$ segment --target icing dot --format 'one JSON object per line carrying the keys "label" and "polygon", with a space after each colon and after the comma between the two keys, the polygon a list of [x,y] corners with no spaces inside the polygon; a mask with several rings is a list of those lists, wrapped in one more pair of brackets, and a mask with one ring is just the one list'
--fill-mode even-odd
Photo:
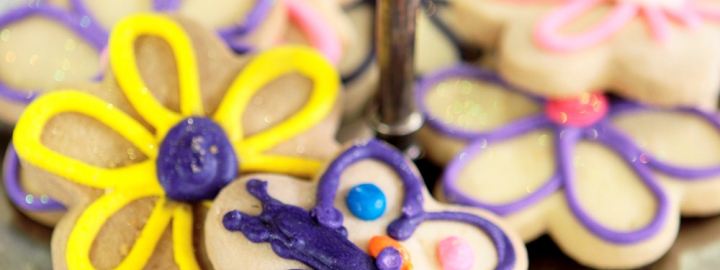
{"label": "icing dot", "polygon": [[605,116],[608,110],[608,102],[605,96],[599,93],[588,93],[574,98],[569,98],[549,100],[546,105],[545,110],[547,117],[557,124],[575,127],[586,127],[594,124]]}
{"label": "icing dot", "polygon": [[357,185],[351,188],[346,198],[346,203],[348,208],[352,214],[361,219],[370,221],[378,218],[383,215],[386,207],[386,198],[382,190],[373,184],[368,183]]}
{"label": "icing dot", "polygon": [[180,201],[188,201],[193,202],[213,198],[221,188],[231,181],[238,173],[238,162],[233,149],[222,128],[209,119],[205,118],[189,118],[178,124],[169,131],[161,144],[157,160],[157,176],[168,197]]}
{"label": "icing dot", "polygon": [[[389,260],[389,258],[381,258],[379,257],[383,251],[389,248],[395,249],[399,253],[402,260],[402,270],[412,270],[413,266],[408,252],[400,243],[393,239],[387,236],[374,236],[369,243],[368,250],[371,255],[379,260]],[[380,263],[385,263],[383,262],[377,262]]]}
{"label": "icing dot", "polygon": [[437,256],[444,270],[465,270],[472,269],[475,262],[475,256],[472,247],[464,240],[454,236],[452,236],[439,241],[437,248]]}
{"label": "icing dot", "polygon": [[403,262],[402,257],[400,253],[397,249],[390,247],[383,249],[377,257],[376,262],[378,269],[383,270],[400,270],[402,266]]}

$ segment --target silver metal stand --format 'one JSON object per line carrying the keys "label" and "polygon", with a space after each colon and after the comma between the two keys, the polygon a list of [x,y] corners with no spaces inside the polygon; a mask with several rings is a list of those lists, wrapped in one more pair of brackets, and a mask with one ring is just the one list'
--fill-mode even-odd
{"label": "silver metal stand", "polygon": [[378,0],[376,7],[376,23],[377,56],[380,72],[379,90],[374,105],[371,110],[370,123],[378,137],[390,143],[414,158],[420,154],[414,142],[414,136],[423,124],[423,120],[415,105],[414,94],[414,64],[416,15],[419,9],[420,0]]}

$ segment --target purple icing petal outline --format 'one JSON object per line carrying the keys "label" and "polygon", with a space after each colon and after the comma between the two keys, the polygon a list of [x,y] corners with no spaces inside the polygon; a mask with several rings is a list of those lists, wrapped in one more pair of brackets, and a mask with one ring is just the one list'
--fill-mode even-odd
{"label": "purple icing petal outline", "polygon": [[[675,165],[663,161],[655,157],[649,152],[638,150],[643,155],[647,158],[647,164],[654,169],[679,179],[676,180],[690,182],[707,180],[708,177],[720,175],[720,164],[701,168],[693,168]],[[618,117],[624,114],[639,111],[657,111],[670,112],[691,115],[699,118],[713,127],[716,131],[720,132],[720,119],[717,115],[695,108],[683,107],[671,109],[657,108],[638,103],[625,101],[614,105],[609,115],[610,118]],[[617,136],[623,137],[627,140],[632,140],[626,135],[618,132]]]}
{"label": "purple icing petal outline", "polygon": [[388,226],[387,231],[389,236],[399,240],[407,240],[424,221],[453,221],[466,223],[477,227],[492,239],[498,258],[496,269],[508,270],[513,268],[516,262],[516,255],[512,242],[502,229],[490,221],[478,216],[467,213],[446,211],[440,212],[426,212],[423,207],[422,181],[408,161],[400,152],[380,141],[372,139],[363,143],[358,143],[352,146],[339,155],[327,168],[318,183],[316,205],[310,212],[322,226],[337,229],[342,229],[343,218],[342,214],[334,205],[335,198],[339,187],[340,176],[349,167],[358,162],[370,159],[381,161],[392,168],[398,175],[403,184],[405,194],[401,210],[402,214]]}
{"label": "purple icing petal outline", "polygon": [[[612,129],[604,129],[598,133],[596,141],[601,143],[620,156],[652,194],[657,203],[657,208],[650,222],[641,228],[630,231],[620,231],[611,229],[596,220],[584,210],[578,197],[572,163],[573,150],[580,140],[590,140],[589,136],[596,136],[585,131],[588,129],[570,128],[563,128],[555,137],[556,152],[559,157],[559,174],[567,203],[573,213],[582,224],[593,233],[608,241],[619,244],[632,244],[652,237],[661,230],[669,213],[669,201],[668,196],[657,181],[655,181],[651,171],[637,162],[632,162],[629,158],[636,152],[634,148],[625,148],[633,143],[624,140],[613,135]],[[604,125],[601,121],[598,125]]]}
{"label": "purple icing petal outline", "polygon": [[[425,104],[425,97],[432,87],[444,80],[452,78],[467,78],[493,84],[512,92],[524,94],[538,103],[545,104],[545,99],[525,94],[520,90],[511,86],[494,73],[468,66],[460,66],[436,72],[420,82],[416,95],[418,106],[428,121],[430,127],[445,135],[470,142],[466,148],[450,162],[446,171],[442,177],[443,191],[447,199],[456,203],[488,209],[501,215],[509,215],[543,199],[549,195],[562,188],[567,202],[573,214],[590,232],[603,239],[618,244],[631,244],[647,239],[660,231],[669,214],[669,198],[646,165],[631,161],[642,152],[628,137],[614,129],[607,119],[623,110],[634,109],[628,105],[619,104],[618,107],[612,107],[606,118],[587,128],[568,128],[554,123],[543,114],[524,118],[488,132],[471,131],[450,125],[432,116]],[[523,198],[504,204],[491,204],[480,201],[462,192],[456,183],[463,168],[467,166],[471,157],[482,152],[489,142],[503,141],[524,133],[543,128],[550,128],[555,136],[555,147],[558,171],[538,189]],[[618,231],[610,229],[596,221],[582,207],[577,196],[571,163],[572,151],[579,140],[593,140],[601,143],[622,157],[627,164],[653,195],[658,206],[652,220],[641,228],[631,231]],[[710,115],[702,114],[708,119],[716,119]],[[656,166],[664,165],[654,160]],[[718,128],[720,122],[713,120]]]}
{"label": "purple icing petal outline", "polygon": [[[13,9],[0,16],[0,29],[8,25],[31,16],[39,16],[56,21],[70,30],[88,43],[99,52],[106,46],[105,41],[97,37],[103,34],[96,29],[87,26],[83,26],[84,23],[82,19],[59,8],[40,3],[38,5],[24,6]],[[33,91],[22,91],[11,87],[1,82],[0,83],[0,98],[6,99],[10,101],[22,104],[28,104],[36,97],[37,93]]]}
{"label": "purple icing petal outline", "polygon": [[28,201],[27,199],[30,194],[25,193],[19,183],[19,159],[12,143],[8,145],[8,148],[4,160],[3,169],[4,173],[4,177],[3,177],[5,190],[11,202],[23,210],[37,212],[41,212],[62,211],[66,209],[62,204],[50,198],[46,200],[38,199]]}
{"label": "purple icing petal outline", "polygon": [[[542,98],[525,93],[505,81],[497,74],[488,70],[478,69],[469,65],[462,64],[450,68],[444,69],[428,75],[418,82],[415,93],[415,97],[418,108],[423,114],[426,119],[427,124],[434,129],[439,131],[444,134],[467,141],[471,141],[480,137],[497,136],[495,135],[490,135],[490,132],[482,132],[472,131],[448,124],[430,114],[424,98],[434,86],[446,80],[453,78],[470,78],[496,85],[511,92],[521,94],[538,103],[545,103]],[[510,130],[504,132],[512,134],[512,130],[519,129],[515,127],[506,127]],[[541,121],[539,120],[527,120],[530,121]],[[541,118],[539,117],[529,117],[532,118]],[[521,132],[519,130],[514,132]]]}

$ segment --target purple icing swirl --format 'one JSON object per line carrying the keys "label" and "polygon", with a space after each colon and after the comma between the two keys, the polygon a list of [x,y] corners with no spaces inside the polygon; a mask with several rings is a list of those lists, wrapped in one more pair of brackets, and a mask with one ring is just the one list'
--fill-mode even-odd
{"label": "purple icing swirl", "polygon": [[402,212],[399,218],[392,222],[387,229],[389,236],[399,240],[405,240],[412,236],[417,227],[426,221],[451,221],[465,223],[479,228],[491,238],[495,246],[498,259],[497,269],[512,269],[516,261],[516,255],[512,243],[505,233],[496,225],[481,217],[466,213],[446,211],[442,212],[426,212],[423,207],[422,181],[408,161],[400,152],[377,140],[371,140],[364,143],[354,145],[339,155],[328,167],[319,181],[316,206],[312,211],[313,216],[317,219],[319,223],[329,228],[342,229],[343,217],[340,211],[334,207],[334,203],[341,175],[349,167],[358,162],[370,159],[381,161],[391,167],[399,176],[403,184],[405,195],[403,202]]}
{"label": "purple icing swirl", "polygon": [[[471,79],[495,85],[508,91],[522,94],[541,105],[545,103],[544,99],[526,94],[504,81],[496,73],[467,66],[458,66],[433,74],[421,82],[416,93],[419,106],[431,128],[447,136],[469,142],[468,146],[450,162],[442,179],[443,190],[447,199],[457,203],[488,209],[500,215],[512,214],[538,202],[557,191],[564,188],[564,196],[572,212],[581,223],[595,235],[608,241],[620,244],[633,244],[658,234],[669,214],[669,198],[650,170],[653,169],[686,181],[700,180],[720,174],[720,166],[712,166],[708,168],[687,168],[668,164],[655,158],[641,149],[626,135],[615,128],[611,122],[612,118],[624,113],[631,113],[644,110],[662,110],[693,115],[705,120],[717,129],[720,129],[720,120],[714,115],[694,109],[683,108],[673,109],[658,109],[628,102],[619,102],[613,103],[607,116],[591,126],[583,128],[576,128],[555,124],[543,114],[527,117],[490,131],[471,131],[454,126],[432,116],[425,103],[425,98],[430,90],[441,81],[453,78]],[[580,140],[594,141],[607,147],[623,158],[628,165],[652,194],[658,206],[652,220],[643,227],[632,231],[619,231],[610,229],[595,220],[583,208],[578,198],[572,164],[572,154],[575,147]],[[558,170],[546,183],[525,197],[504,204],[491,204],[472,197],[463,192],[457,185],[460,172],[465,168],[473,157],[479,154],[490,144],[508,140],[523,134],[539,129],[546,129],[554,132],[556,159]],[[635,161],[641,156],[647,160],[647,165]]]}
{"label": "purple icing swirl", "polygon": [[4,174],[4,186],[9,198],[12,203],[26,211],[41,212],[58,211],[65,210],[64,206],[58,202],[49,198],[41,196],[35,196],[24,192],[19,182],[19,159],[12,144],[9,144],[6,155],[5,155],[3,168]]}

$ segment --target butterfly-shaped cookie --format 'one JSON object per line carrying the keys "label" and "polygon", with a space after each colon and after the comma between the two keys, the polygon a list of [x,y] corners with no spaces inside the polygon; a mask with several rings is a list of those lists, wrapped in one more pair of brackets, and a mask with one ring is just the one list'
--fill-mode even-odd
{"label": "butterfly-shaped cookie", "polygon": [[305,182],[286,176],[263,174],[244,177],[227,186],[220,194],[208,213],[205,226],[206,242],[211,261],[216,269],[471,269],[527,269],[527,260],[523,244],[491,215],[481,210],[438,203],[430,197],[415,167],[398,151],[382,142],[371,140],[350,145],[333,160],[315,183]]}

